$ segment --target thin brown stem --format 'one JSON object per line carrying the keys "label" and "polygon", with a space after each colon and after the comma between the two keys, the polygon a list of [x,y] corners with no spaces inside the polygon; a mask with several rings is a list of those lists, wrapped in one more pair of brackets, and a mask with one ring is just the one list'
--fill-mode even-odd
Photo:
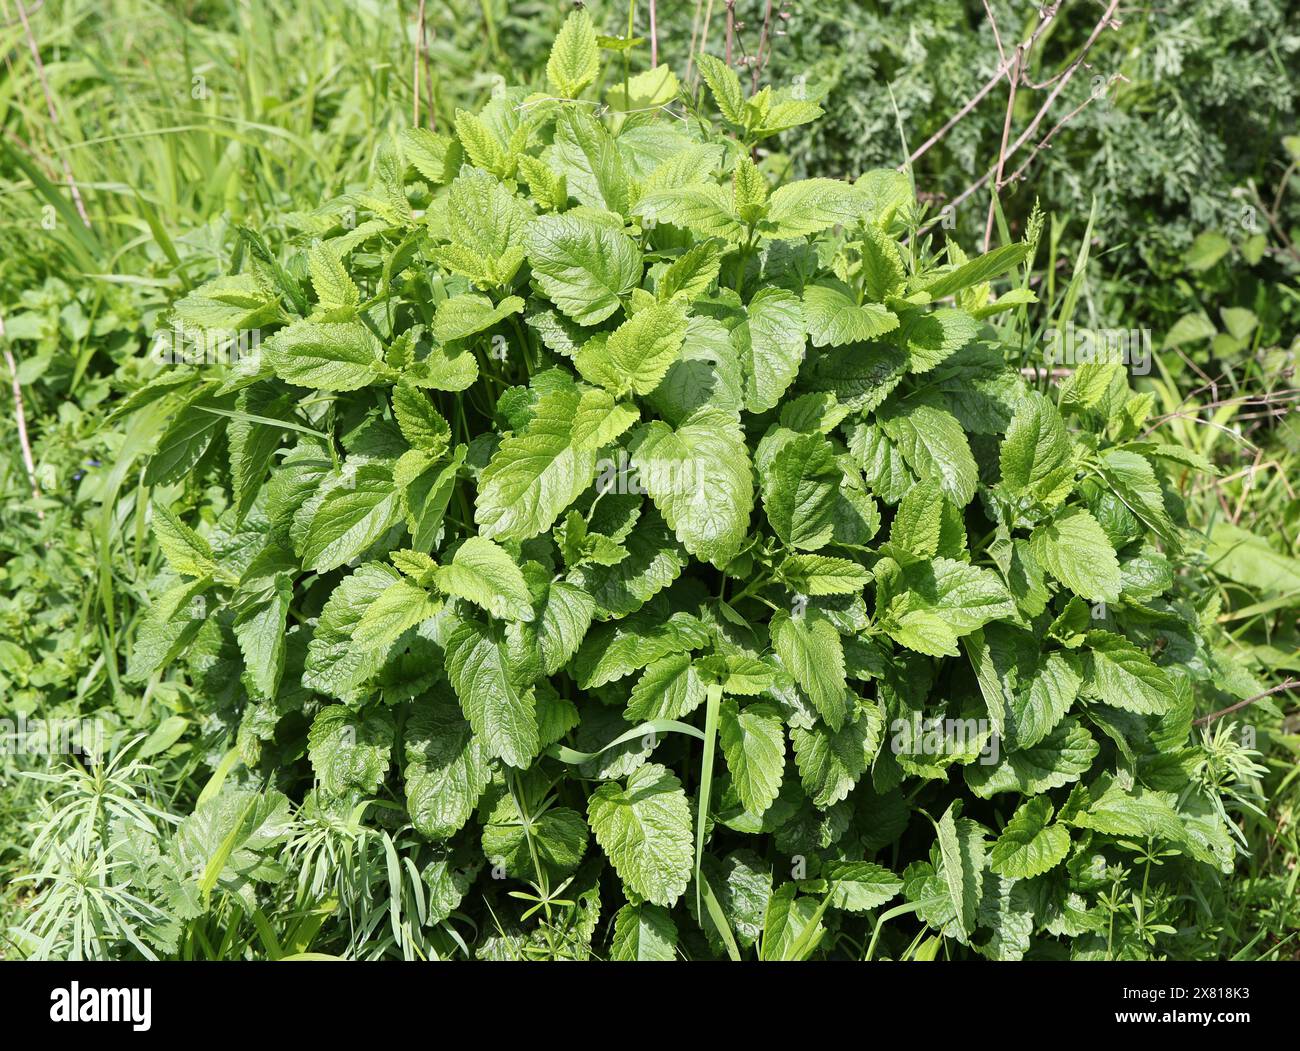
{"label": "thin brown stem", "polygon": [[1263,213],[1288,254],[1292,256],[1295,260],[1300,261],[1300,251],[1293,243],[1275,214],[1268,209],[1263,200],[1253,179],[1248,179],[1248,186],[1259,208]]}
{"label": "thin brown stem", "polygon": [[[1007,102],[996,170],[995,186],[1001,184],[1015,103],[1017,84],[1021,67],[1022,51],[1017,46],[1008,73],[1009,86]],[[983,250],[987,253],[990,248],[996,209],[997,192],[990,196]],[[996,23],[993,29],[996,35]]]}
{"label": "thin brown stem", "polygon": [[[1076,57],[1062,73],[1060,78],[1028,126],[1006,151],[1005,159],[1012,157],[1034,136],[1050,108],[1082,64],[1091,48],[1104,30],[1112,25],[1114,13],[1118,7],[1120,0],[1110,0],[1108,7]],[[995,166],[990,168],[951,202],[949,206],[953,210],[993,179],[997,170]],[[995,186],[995,190],[1021,175],[1027,165],[1022,165],[1010,179],[1003,180],[1002,184]],[[929,231],[935,225],[936,219],[917,232],[918,236]],[[1068,116],[1047,136],[1049,137],[1069,120]],[[1039,149],[1045,143],[1039,142]]]}
{"label": "thin brown stem", "polygon": [[757,92],[763,66],[765,62],[765,51],[770,51],[769,40],[771,32],[772,10],[772,0],[766,0],[764,17],[758,47],[753,65],[751,87],[751,92]]}
{"label": "thin brown stem", "polygon": [[419,0],[417,15],[416,38],[416,44],[413,64],[412,117],[412,127],[419,127],[420,121],[419,117],[421,96],[421,72],[424,37],[425,11],[425,0]]}
{"label": "thin brown stem", "polygon": [[1023,133],[1018,137],[1009,154],[1013,154],[1034,137],[1039,126],[1055,101],[1085,60],[1087,55],[1104,30],[1112,24],[1114,14],[1118,7],[1120,0],[1110,0],[1108,7],[1077,55],[1064,72],[1060,80],[1054,87],[1038,112]]}
{"label": "thin brown stem", "polygon": [[656,0],[649,0],[649,19],[651,51],[651,62],[652,68],[658,66],[657,12],[656,7]]}
{"label": "thin brown stem", "polygon": [[[698,48],[699,52],[706,52],[708,48],[709,34],[711,26],[712,15],[714,4],[714,0],[707,0],[702,26],[700,43]],[[698,80],[698,70],[697,72],[697,82]]]}
{"label": "thin brown stem", "polygon": [[[1012,174],[1004,180],[999,176],[996,185],[1000,188],[1019,179],[1042,150],[1049,147],[1054,136],[1067,125],[1085,108],[1097,98],[1097,94],[1090,94],[1084,101],[1064,116],[1034,147],[1027,159]],[[1126,81],[1129,79],[1118,73],[1113,75],[1107,83],[1107,87],[1118,80]]]}
{"label": "thin brown stem", "polygon": [[[59,118],[53,96],[35,37],[32,31],[26,10],[21,0],[16,0],[17,9],[33,58],[46,103],[52,127],[59,127]],[[91,224],[78,187],[74,179],[66,153],[60,156],[66,180],[79,215],[84,225],[89,228]]]}
{"label": "thin brown stem", "polygon": [[1285,681],[1261,693],[1223,709],[1193,720],[1193,725],[1206,725],[1222,717],[1243,709],[1265,698],[1283,691],[1290,690],[1300,687],[1300,680],[1290,678]]}
{"label": "thin brown stem", "polygon": [[724,60],[729,67],[732,61],[734,30],[734,8],[735,0],[726,0],[726,30]]}
{"label": "thin brown stem", "polygon": [[995,18],[987,0],[982,0],[983,7],[990,23],[994,37],[995,43],[998,49],[1000,58],[1004,67],[1007,66],[1007,58],[996,22]]}
{"label": "thin brown stem", "polygon": [[[993,90],[1006,74],[1010,65],[1010,60],[1004,59],[992,77],[937,131],[910,155],[907,162],[912,164],[937,143]],[[1059,1],[1040,10],[1040,22],[1024,45],[1024,52],[1027,54],[1053,19],[1062,5],[1063,0]],[[907,165],[899,165],[901,171]]]}
{"label": "thin brown stem", "polygon": [[3,343],[3,354],[11,379],[15,418],[21,453],[31,489],[38,520],[44,521],[44,513],[41,506],[42,496],[37,478],[34,460],[28,435],[22,390],[18,374],[17,362],[6,340],[3,318],[0,316],[0,343]]}

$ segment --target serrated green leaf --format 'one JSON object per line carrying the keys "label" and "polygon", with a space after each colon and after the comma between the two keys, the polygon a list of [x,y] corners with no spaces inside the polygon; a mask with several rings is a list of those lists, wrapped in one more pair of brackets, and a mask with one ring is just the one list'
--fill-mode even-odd
{"label": "serrated green leaf", "polygon": [[350,479],[350,483],[328,490],[311,519],[300,551],[304,566],[318,572],[325,572],[343,565],[358,557],[401,518],[400,492],[389,469],[376,463],[359,466]]}
{"label": "serrated green leaf", "polygon": [[496,618],[531,622],[534,617],[530,592],[520,568],[507,552],[492,540],[479,536],[468,538],[456,551],[450,564],[438,568],[434,578],[439,589],[445,593],[474,603]]}
{"label": "serrated green leaf", "polygon": [[321,710],[313,721],[308,737],[308,748],[313,769],[323,788],[334,796],[352,789],[367,793],[378,786],[388,768],[394,733],[392,718],[383,711],[359,715],[343,705],[331,705]]}
{"label": "serrated green leaf", "polygon": [[967,937],[975,927],[983,886],[982,872],[987,861],[983,831],[974,821],[955,818],[959,804],[953,803],[938,822],[937,835],[941,858],[940,873],[946,886],[959,930]]}
{"label": "serrated green leaf", "polygon": [[615,961],[634,962],[670,961],[676,959],[677,928],[668,911],[658,905],[643,903],[639,905],[625,904],[615,916],[613,933],[610,948],[610,959]]}
{"label": "serrated green leaf", "polygon": [[519,769],[526,769],[541,749],[534,697],[531,690],[523,690],[513,681],[503,633],[497,628],[466,619],[455,629],[445,642],[446,670],[467,719],[489,755]]}
{"label": "serrated green leaf", "polygon": [[1035,795],[1077,780],[1089,769],[1100,750],[1092,736],[1074,718],[1067,718],[1038,744],[1002,754],[996,763],[965,766],[965,777],[973,793],[982,798],[989,798],[996,793],[1013,791],[1028,795]]}
{"label": "serrated green leaf", "polygon": [[771,805],[779,791],[785,767],[784,729],[780,711],[775,704],[765,702],[753,703],[742,709],[733,701],[727,700],[721,704],[719,723],[719,743],[725,757],[734,787],[747,811],[754,814],[763,814]]}
{"label": "serrated green leaf", "polygon": [[448,838],[460,830],[470,818],[490,779],[490,758],[445,686],[415,703],[404,727],[404,747],[406,763],[404,775],[407,810],[416,829],[423,835],[436,840]]}
{"label": "serrated green leaf", "polygon": [[878,303],[857,303],[851,289],[841,282],[824,280],[804,288],[803,309],[809,339],[816,347],[835,346],[872,340],[898,327],[898,317]]}
{"label": "serrated green leaf", "polygon": [[539,286],[564,314],[581,324],[588,326],[598,324],[620,309],[621,297],[629,295],[641,278],[641,256],[635,242],[625,234],[581,215],[542,215],[529,224],[526,237],[528,259]]}
{"label": "serrated green leaf", "polygon": [[705,700],[705,684],[696,669],[690,653],[676,653],[661,658],[648,665],[630,694],[625,716],[631,722],[643,722],[658,719],[680,719],[694,710]]}
{"label": "serrated green leaf", "polygon": [[733,125],[739,127],[745,124],[744,94],[737,74],[721,60],[705,52],[697,56],[700,72],[705,80],[724,119]]}
{"label": "serrated green leaf", "polygon": [[1103,631],[1092,631],[1087,634],[1087,677],[1084,691],[1112,706],[1141,714],[1161,714],[1169,710],[1174,701],[1175,691],[1164,671],[1155,665],[1145,653],[1123,636]]}
{"label": "serrated green leaf", "polygon": [[630,773],[625,786],[611,781],[600,786],[588,799],[588,819],[597,840],[626,886],[634,893],[656,905],[673,906],[689,883],[694,856],[690,810],[679,780],[670,770],[658,764],[648,763]]}
{"label": "serrated green leaf", "polygon": [[1068,830],[1060,825],[1048,825],[1054,810],[1050,801],[1042,795],[1026,801],[1008,821],[1002,833],[990,850],[990,866],[993,872],[1003,876],[1019,879],[1029,879],[1048,871],[1064,860],[1069,850],[1070,840]]}
{"label": "serrated green leaf", "polygon": [[384,650],[406,631],[437,613],[441,605],[421,587],[406,578],[395,582],[371,602],[353,630],[353,640],[356,645],[370,650]]}
{"label": "serrated green leaf", "polygon": [[542,393],[525,433],[506,438],[481,473],[474,517],[484,538],[521,541],[544,532],[592,481],[597,466],[595,449],[577,450],[573,429],[580,396],[575,390],[557,389]]}
{"label": "serrated green leaf", "polygon": [[546,66],[547,82],[557,94],[565,98],[575,98],[596,79],[599,71],[599,53],[595,29],[589,13],[584,9],[578,9],[569,14],[554,42]]}
{"label": "serrated green leaf", "polygon": [[744,539],[753,503],[753,483],[748,451],[738,420],[732,414],[703,408],[674,429],[658,420],[635,431],[630,447],[632,462],[659,511],[689,553],[722,567],[737,553]]}
{"label": "serrated green leaf", "polygon": [[877,421],[885,433],[897,446],[908,466],[922,479],[934,479],[957,507],[963,508],[972,500],[978,478],[978,470],[965,433],[957,419],[948,411],[928,402],[907,402],[877,414]]}
{"label": "serrated green leaf", "polygon": [[781,610],[774,614],[769,625],[773,647],[784,665],[807,696],[814,708],[832,730],[838,730],[843,724],[848,711],[846,696],[847,684],[843,648],[839,634],[832,623],[819,613],[809,610],[805,616],[796,618]]}
{"label": "serrated green leaf", "polygon": [[864,567],[848,559],[823,555],[804,554],[788,556],[779,566],[779,575],[795,592],[808,596],[847,595],[859,593],[871,580],[871,572]]}
{"label": "serrated green leaf", "polygon": [[680,302],[655,303],[639,311],[601,341],[592,341],[576,357],[575,364],[583,377],[621,396],[629,394],[647,395],[656,388],[680,353],[687,329],[686,309]]}
{"label": "serrated green leaf", "polygon": [[1113,602],[1117,600],[1122,582],[1118,560],[1113,546],[1097,521],[1087,509],[1072,506],[1035,530],[1030,539],[1030,549],[1036,561],[1074,593],[1087,600],[1095,602]]}
{"label": "serrated green leaf", "polygon": [[881,745],[884,723],[880,710],[872,704],[860,703],[837,730],[821,722],[814,723],[810,729],[792,725],[790,732],[797,766],[804,789],[816,807],[824,810],[843,800],[853,788],[874,758]]}
{"label": "serrated green leaf", "polygon": [[298,321],[274,334],[262,344],[262,352],[277,376],[293,385],[331,391],[350,391],[369,385],[386,373],[380,342],[365,326],[357,322],[330,323],[306,321]]}
{"label": "serrated green leaf", "polygon": [[832,540],[836,503],[843,477],[830,443],[818,434],[794,436],[781,447],[763,473],[762,499],[768,520],[776,534],[788,546],[801,550],[814,551],[824,546]]}

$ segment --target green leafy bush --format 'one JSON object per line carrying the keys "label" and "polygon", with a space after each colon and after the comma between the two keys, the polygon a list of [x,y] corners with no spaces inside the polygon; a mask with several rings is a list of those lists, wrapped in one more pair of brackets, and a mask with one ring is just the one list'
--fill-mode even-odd
{"label": "green leafy bush", "polygon": [[[323,205],[281,251],[244,229],[231,269],[175,304],[174,323],[228,357],[233,333],[260,332],[261,343],[225,368],[173,363],[123,405],[171,419],[146,470],[154,534],[166,560],[131,652],[130,680],[187,679],[214,765],[234,745],[173,844],[155,857],[172,907],[195,919],[224,887],[251,911],[276,894],[370,909],[345,878],[350,862],[311,864],[313,838],[289,828],[284,795],[299,804],[295,820],[375,845],[421,939],[393,920],[403,952],[620,958],[934,955],[942,938],[989,958],[1177,954],[1189,889],[1231,869],[1236,848],[1221,779],[1204,777],[1191,726],[1197,705],[1245,696],[1258,685],[1225,654],[1181,551],[1186,521],[1173,479],[1210,466],[1149,426],[1153,396],[1133,393],[1121,365],[1085,364],[1048,397],[1020,332],[1038,231],[977,258],[921,250],[912,185],[894,170],[771,186],[750,155],[755,144],[817,118],[820,107],[785,90],[747,92],[721,60],[700,59],[722,131],[665,66],[616,83],[592,106],[601,53],[587,14],[567,20],[547,65],[549,93],[505,89],[478,113],[458,112],[454,139],[414,129],[379,154],[369,187]],[[299,883],[274,859],[276,843],[290,843]]]}

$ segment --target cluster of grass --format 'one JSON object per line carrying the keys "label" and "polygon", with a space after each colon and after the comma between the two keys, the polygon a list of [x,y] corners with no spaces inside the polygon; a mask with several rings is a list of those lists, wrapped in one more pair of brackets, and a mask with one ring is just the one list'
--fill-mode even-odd
{"label": "cluster of grass", "polygon": [[[139,628],[146,582],[162,559],[149,539],[141,467],[168,421],[161,413],[113,414],[153,371],[147,355],[173,304],[213,274],[230,271],[243,225],[280,237],[324,200],[369,184],[379,144],[412,123],[444,129],[499,88],[502,67],[518,82],[539,84],[550,42],[570,5],[533,0],[449,0],[421,5],[343,0],[168,3],[0,0],[0,347],[0,716],[95,716],[133,749],[130,762],[73,776],[62,756],[0,756],[0,955],[130,953],[140,948],[117,921],[166,924],[134,902],[104,900],[96,867],[126,862],[94,847],[120,834],[123,813],[146,831],[174,826],[221,773],[227,742],[187,714],[186,683],[153,681],[143,690],[122,681],[126,653]],[[1124,73],[1110,108],[1086,113],[1062,133],[1093,166],[1047,154],[1006,204],[1012,224],[1027,216],[1036,194],[1053,217],[1041,286],[1042,320],[1153,329],[1156,371],[1134,385],[1151,391],[1173,439],[1219,467],[1219,477],[1186,481],[1187,516],[1207,537],[1201,558],[1217,588],[1206,605],[1268,697],[1204,725],[1205,778],[1232,793],[1247,850],[1215,904],[1222,927],[1187,934],[1193,955],[1271,957],[1296,955],[1300,733],[1289,683],[1300,676],[1297,463],[1300,433],[1293,410],[1297,297],[1296,143],[1284,141],[1288,36],[1264,45],[1257,29],[1237,23],[1211,42],[1207,22],[1145,13],[1124,29],[1127,52],[1108,38],[1097,67]],[[763,157],[769,174],[840,174],[900,160],[899,129],[914,146],[939,127],[997,66],[979,3],[923,3],[892,15],[841,3],[792,9],[803,30],[774,41],[767,76],[783,83],[805,76],[830,116],[811,153]],[[299,889],[289,914],[274,921],[232,899],[219,916],[177,933],[177,956],[283,956],[320,947],[345,956],[455,954],[454,942],[424,943],[410,915],[421,890],[388,867],[403,847],[378,821],[303,810],[292,840]],[[917,187],[951,198],[991,162],[1002,120],[1002,89],[917,168]],[[660,2],[660,49],[680,64],[694,38],[722,53],[727,4]],[[1185,158],[1168,157],[1165,171],[1139,141],[1161,115],[1206,142],[1217,190],[1200,198]],[[1217,63],[1241,66],[1215,133],[1201,91],[1173,92],[1183,64],[1208,71]],[[1096,17],[1069,6],[1039,75],[1068,58]],[[754,47],[763,4],[736,4],[736,48]],[[606,33],[627,30],[627,4],[590,4]],[[960,224],[982,235],[987,195]],[[872,38],[871,66],[855,67],[856,39]],[[1020,31],[1009,5],[993,5],[1009,38]],[[1086,221],[1103,173],[1107,180],[1096,222]],[[1258,208],[1250,226],[1232,222],[1243,206]],[[345,921],[319,902],[348,902]],[[1269,25],[1285,26],[1283,13],[1266,4]],[[57,934],[43,950],[36,930]],[[19,419],[33,452],[29,470]]]}

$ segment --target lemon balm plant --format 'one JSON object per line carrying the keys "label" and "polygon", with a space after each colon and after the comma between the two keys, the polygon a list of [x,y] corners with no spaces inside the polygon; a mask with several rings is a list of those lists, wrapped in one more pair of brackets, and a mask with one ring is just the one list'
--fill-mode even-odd
{"label": "lemon balm plant", "polygon": [[412,128],[378,155],[368,187],[285,219],[283,244],[242,229],[230,269],[175,305],[176,330],[228,354],[176,357],[119,410],[163,412],[170,420],[145,473],[162,565],[127,669],[130,680],[185,679],[216,771],[185,828],[222,849],[172,852],[166,893],[193,923],[224,893],[252,912],[290,899],[295,913],[349,895],[327,852],[274,854],[295,821],[374,833],[423,955],[777,959],[948,954],[1130,956],[1176,953],[1189,886],[1212,885],[1233,863],[1232,800],[1199,778],[1193,714],[1256,686],[1221,650],[1182,550],[1186,524],[1172,479],[1209,466],[1148,427],[1152,397],[1133,393],[1121,365],[1086,364],[1051,392],[1023,370],[1021,330],[1037,233],[978,257],[921,249],[911,182],[895,170],[770,185],[757,144],[819,117],[818,105],[771,87],[749,93],[722,60],[699,56],[708,96],[693,94],[664,66],[602,85],[599,37],[581,10],[567,20],[546,66],[547,90],[504,89],[478,113],[458,112],[454,137]]}

